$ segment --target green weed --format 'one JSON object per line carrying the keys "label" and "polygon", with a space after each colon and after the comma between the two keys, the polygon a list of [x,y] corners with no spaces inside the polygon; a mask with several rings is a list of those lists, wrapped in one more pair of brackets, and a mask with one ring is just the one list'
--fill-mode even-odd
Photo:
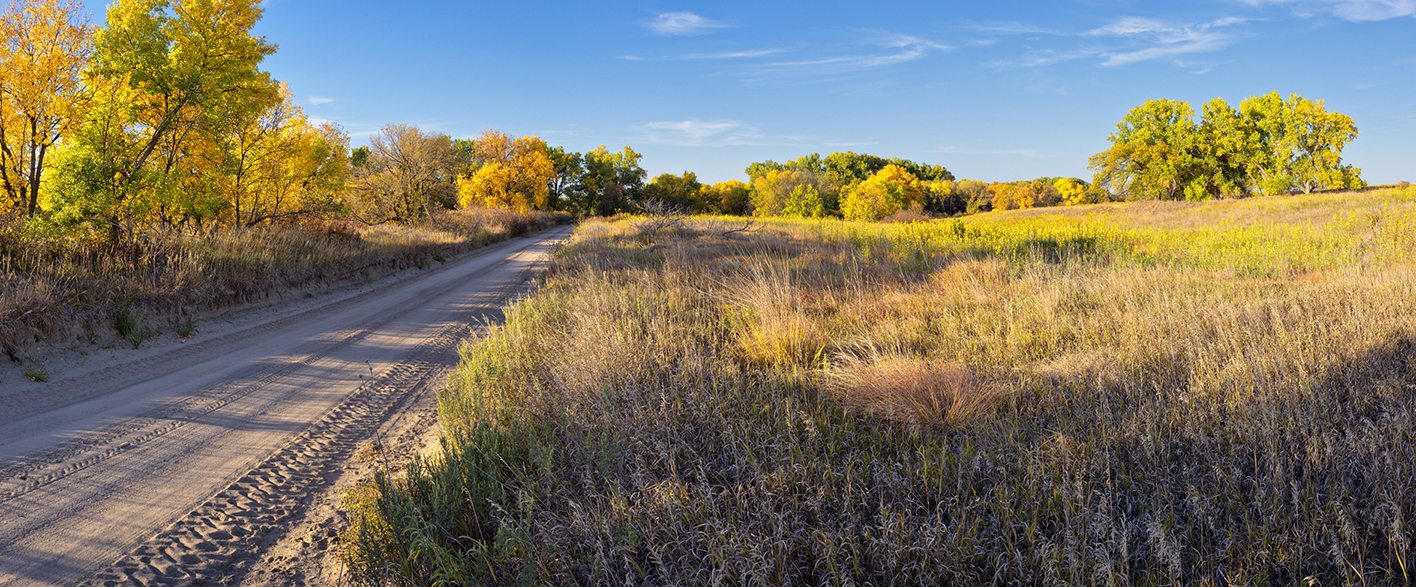
{"label": "green weed", "polygon": [[26,367],[24,370],[25,377],[31,381],[36,382],[47,382],[51,376],[46,369],[38,366],[31,365]]}

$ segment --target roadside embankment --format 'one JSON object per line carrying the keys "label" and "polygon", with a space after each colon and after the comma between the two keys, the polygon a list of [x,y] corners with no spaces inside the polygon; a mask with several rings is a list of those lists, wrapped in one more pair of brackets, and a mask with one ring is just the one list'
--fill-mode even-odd
{"label": "roadside embankment", "polygon": [[199,327],[203,318],[274,296],[307,296],[313,290],[358,280],[370,282],[401,269],[445,262],[448,257],[567,220],[562,216],[535,212],[522,214],[506,210],[474,209],[441,212],[420,224],[366,226],[348,222],[324,222],[180,232],[153,228],[123,247],[107,246],[98,235],[44,229],[41,222],[0,224],[0,349],[32,379],[44,377],[44,367],[34,364],[32,349],[44,346],[139,346],[146,339],[166,331],[183,337]]}

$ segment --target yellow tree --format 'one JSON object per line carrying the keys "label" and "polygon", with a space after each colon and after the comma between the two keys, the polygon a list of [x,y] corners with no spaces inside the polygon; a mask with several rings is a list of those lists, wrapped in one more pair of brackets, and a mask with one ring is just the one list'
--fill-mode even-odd
{"label": "yellow tree", "polygon": [[280,89],[281,100],[259,115],[237,123],[226,137],[223,201],[225,211],[233,224],[251,226],[271,220],[324,211],[334,206],[348,172],[348,139],[341,129],[331,123],[312,125],[284,83]]}
{"label": "yellow tree", "polygon": [[746,215],[749,211],[749,206],[751,202],[752,186],[738,180],[730,180],[710,185],[704,185],[700,190],[700,197],[721,214],[732,215]]}
{"label": "yellow tree", "polygon": [[487,130],[475,141],[477,157],[483,164],[469,177],[461,177],[458,181],[459,201],[463,207],[478,206],[509,208],[524,212],[531,209],[546,209],[549,205],[549,185],[556,177],[555,164],[546,153],[546,143],[533,135],[515,138],[495,130]]}
{"label": "yellow tree", "polygon": [[993,196],[993,210],[998,211],[1013,209],[1027,209],[1035,206],[1037,193],[1030,184],[1008,183],[995,182],[988,187]]}
{"label": "yellow tree", "polygon": [[1062,178],[1055,181],[1053,185],[1061,196],[1063,205],[1081,205],[1090,203],[1087,198],[1087,187],[1076,180],[1071,178]]}
{"label": "yellow tree", "polygon": [[840,205],[843,216],[848,220],[874,221],[891,215],[916,203],[923,203],[924,193],[919,180],[912,174],[900,166],[892,164],[884,167],[865,180],[843,191]]}
{"label": "yellow tree", "polygon": [[8,201],[0,203],[0,211],[10,208],[32,216],[40,209],[39,191],[48,153],[80,121],[86,101],[81,75],[92,51],[92,28],[81,13],[82,6],[77,0],[16,0],[0,17],[0,184]]}
{"label": "yellow tree", "polygon": [[818,217],[826,215],[829,185],[823,176],[810,170],[796,169],[772,169],[754,179],[750,196],[753,206],[753,213],[758,216]]}
{"label": "yellow tree", "polygon": [[120,245],[155,214],[174,215],[187,194],[181,188],[206,171],[192,165],[215,138],[222,121],[263,111],[278,99],[276,84],[258,66],[276,48],[250,32],[263,12],[257,0],[115,0],[108,8],[106,26],[94,33],[94,54],[84,79],[96,95],[83,124],[66,147],[60,188],[53,197],[60,220],[106,224],[111,245]]}

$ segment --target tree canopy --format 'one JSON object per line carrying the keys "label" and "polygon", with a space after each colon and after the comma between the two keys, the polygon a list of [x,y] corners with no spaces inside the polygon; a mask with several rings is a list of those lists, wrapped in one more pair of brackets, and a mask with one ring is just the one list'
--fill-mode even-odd
{"label": "tree canopy", "polygon": [[1113,146],[1089,159],[1095,184],[1130,199],[1179,199],[1202,200],[1218,197],[1237,197],[1255,193],[1275,193],[1361,187],[1360,169],[1342,163],[1341,150],[1359,134],[1353,121],[1346,115],[1328,111],[1322,101],[1311,101],[1294,94],[1285,100],[1276,91],[1266,95],[1245,99],[1236,110],[1218,98],[1204,105],[1202,119],[1196,123],[1192,106],[1182,101],[1152,100],[1128,112],[1109,139]]}

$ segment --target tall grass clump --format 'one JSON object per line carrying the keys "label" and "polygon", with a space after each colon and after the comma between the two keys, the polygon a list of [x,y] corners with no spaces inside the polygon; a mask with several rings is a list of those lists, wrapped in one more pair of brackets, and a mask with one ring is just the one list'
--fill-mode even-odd
{"label": "tall grass clump", "polygon": [[[1397,225],[1411,213],[1411,201],[1394,195],[1375,222],[1353,224],[1351,211],[1337,210],[1293,233],[1284,214],[1234,206],[1206,239],[1199,224],[1106,220],[1046,222],[1026,215],[994,214],[955,222],[873,225],[826,221],[778,221],[751,232],[728,233],[719,219],[691,219],[675,232],[645,235],[633,218],[585,224],[559,253],[538,293],[508,310],[506,324],[463,350],[461,368],[440,400],[444,450],[397,477],[382,477],[349,500],[355,529],[345,534],[346,557],[362,582],[397,584],[1407,584],[1412,580],[1411,523],[1416,517],[1416,300],[1416,236]],[[1301,238],[1324,243],[1325,256],[1308,258]]]}
{"label": "tall grass clump", "polygon": [[545,213],[520,214],[506,210],[473,209],[442,212],[424,224],[363,226],[343,221],[313,221],[248,228],[226,227],[193,233],[153,227],[125,246],[113,247],[103,234],[81,228],[48,226],[42,219],[0,221],[0,345],[9,350],[37,338],[52,338],[86,330],[109,330],[131,341],[145,315],[202,313],[303,287],[317,287],[366,276],[370,278],[411,266],[426,266],[429,259],[476,248],[555,223],[558,218]]}

